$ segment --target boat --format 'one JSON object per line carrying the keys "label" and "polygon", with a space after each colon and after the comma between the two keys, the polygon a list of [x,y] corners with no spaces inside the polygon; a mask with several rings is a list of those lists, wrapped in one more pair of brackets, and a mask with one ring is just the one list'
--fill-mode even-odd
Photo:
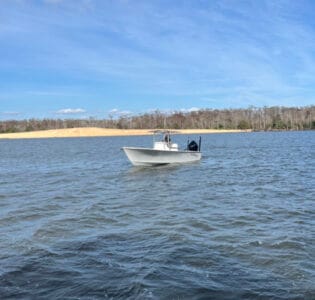
{"label": "boat", "polygon": [[[168,130],[154,130],[153,133],[153,148],[135,147],[121,147],[130,161],[134,166],[153,166],[169,164],[179,164],[186,163],[195,162],[200,160],[202,155],[201,150],[201,137],[199,137],[199,145],[193,140],[187,142],[187,148],[184,150],[180,150],[177,143],[173,143],[171,139],[171,133],[175,132]],[[159,138],[162,134],[163,139]]]}

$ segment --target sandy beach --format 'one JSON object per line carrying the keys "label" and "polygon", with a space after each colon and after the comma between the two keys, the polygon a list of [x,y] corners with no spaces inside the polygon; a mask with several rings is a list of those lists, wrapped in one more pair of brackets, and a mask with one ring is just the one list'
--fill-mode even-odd
{"label": "sandy beach", "polygon": [[[74,128],[66,129],[48,130],[27,132],[15,133],[10,133],[0,134],[0,139],[18,139],[41,138],[57,138],[80,137],[87,137],[110,136],[126,136],[149,135],[153,134],[151,129],[111,129],[103,128],[89,127],[87,128]],[[176,134],[199,134],[222,133],[229,133],[246,132],[243,130],[223,130],[201,129],[186,129],[182,130],[175,130]]]}

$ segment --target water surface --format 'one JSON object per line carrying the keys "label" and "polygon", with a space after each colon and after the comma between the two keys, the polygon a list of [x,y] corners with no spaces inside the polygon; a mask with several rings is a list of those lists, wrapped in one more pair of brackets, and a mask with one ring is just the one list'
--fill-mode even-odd
{"label": "water surface", "polygon": [[[288,299],[315,298],[315,132],[216,134],[203,136],[203,159],[199,163],[151,168],[133,168],[120,148],[124,146],[151,146],[151,137],[119,137],[19,140],[0,140],[0,298],[59,299],[207,299],[211,298]],[[172,138],[184,146],[188,136],[177,136]]]}

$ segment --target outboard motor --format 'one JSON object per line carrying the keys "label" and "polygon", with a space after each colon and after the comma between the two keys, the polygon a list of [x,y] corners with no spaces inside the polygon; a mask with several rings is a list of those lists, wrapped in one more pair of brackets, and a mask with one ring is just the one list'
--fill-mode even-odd
{"label": "outboard motor", "polygon": [[198,151],[199,149],[198,144],[193,140],[188,144],[187,149],[187,150],[192,151]]}

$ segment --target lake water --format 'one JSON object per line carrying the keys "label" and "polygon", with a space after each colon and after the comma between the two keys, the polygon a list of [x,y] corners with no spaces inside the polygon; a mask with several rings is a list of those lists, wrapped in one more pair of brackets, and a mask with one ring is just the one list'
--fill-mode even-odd
{"label": "lake water", "polygon": [[[8,299],[174,299],[271,299],[315,299],[315,132],[244,133],[203,135],[203,159],[197,164],[143,168],[132,167],[120,148],[124,146],[151,146],[151,137],[119,137],[19,140],[0,140],[0,299]],[[188,136],[174,136],[174,140],[184,147]]]}

